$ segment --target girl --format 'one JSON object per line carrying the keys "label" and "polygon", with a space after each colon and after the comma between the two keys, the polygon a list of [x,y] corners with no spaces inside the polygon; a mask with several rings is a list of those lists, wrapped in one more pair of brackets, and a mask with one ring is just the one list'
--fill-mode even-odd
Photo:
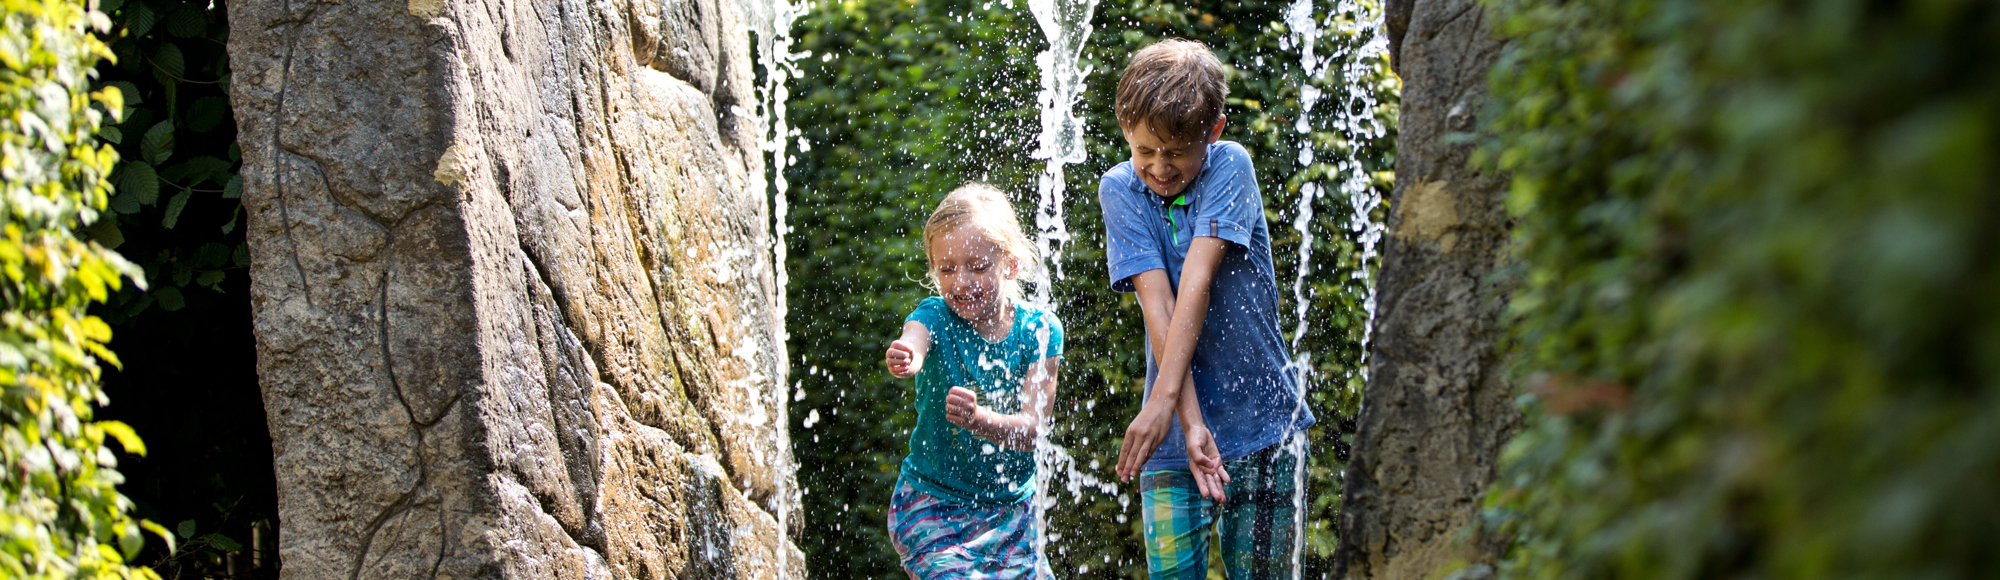
{"label": "girl", "polygon": [[895,378],[915,377],[915,402],[918,418],[889,508],[888,527],[904,567],[913,580],[1052,578],[1034,552],[1037,522],[1030,503],[1035,492],[1034,438],[1049,420],[1062,344],[1062,328],[1054,315],[1021,302],[1018,278],[1039,265],[1008,201],[997,189],[977,183],[960,187],[943,200],[924,226],[924,243],[929,263],[929,280],[940,296],[925,298],[907,318],[900,338],[891,343],[884,361]]}

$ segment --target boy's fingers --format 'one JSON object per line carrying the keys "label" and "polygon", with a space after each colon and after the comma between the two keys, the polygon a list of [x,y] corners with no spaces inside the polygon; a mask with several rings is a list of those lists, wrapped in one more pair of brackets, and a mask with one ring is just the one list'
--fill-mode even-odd
{"label": "boy's fingers", "polygon": [[1144,444],[1141,440],[1144,435],[1134,434],[1128,434],[1121,449],[1117,468],[1117,472],[1121,480],[1129,480],[1136,475],[1138,466],[1143,464],[1145,458],[1139,457],[1139,450]]}
{"label": "boy's fingers", "polygon": [[1116,475],[1122,480],[1129,480],[1130,476],[1127,468],[1132,445],[1132,441],[1129,436],[1125,440],[1119,452],[1118,458],[1118,462],[1115,467]]}

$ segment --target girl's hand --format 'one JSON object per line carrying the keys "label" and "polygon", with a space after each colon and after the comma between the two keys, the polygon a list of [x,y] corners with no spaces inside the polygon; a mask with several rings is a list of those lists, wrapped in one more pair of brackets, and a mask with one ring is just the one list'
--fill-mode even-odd
{"label": "girl's hand", "polygon": [[921,370],[923,363],[923,355],[911,344],[903,340],[896,340],[891,343],[885,357],[885,362],[891,375],[897,378],[909,378],[914,376]]}
{"label": "girl's hand", "polygon": [[975,420],[981,414],[982,410],[977,403],[977,394],[970,390],[962,387],[952,387],[948,392],[945,402],[946,419],[954,424],[969,430],[974,430]]}

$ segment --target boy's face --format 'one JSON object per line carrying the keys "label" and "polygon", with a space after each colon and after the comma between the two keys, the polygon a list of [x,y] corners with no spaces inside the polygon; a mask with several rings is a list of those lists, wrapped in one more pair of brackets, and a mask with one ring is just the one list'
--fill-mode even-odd
{"label": "boy's face", "polygon": [[1141,121],[1121,129],[1132,154],[1131,161],[1134,169],[1150,191],[1162,197],[1171,198],[1180,195],[1199,173],[1206,159],[1208,146],[1219,138],[1225,119],[1219,119],[1213,129],[1197,140],[1189,141],[1174,139],[1153,131],[1147,122]]}

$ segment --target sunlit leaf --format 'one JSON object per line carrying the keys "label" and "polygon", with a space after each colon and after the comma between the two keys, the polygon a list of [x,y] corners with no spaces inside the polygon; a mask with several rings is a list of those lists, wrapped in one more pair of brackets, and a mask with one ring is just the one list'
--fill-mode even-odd
{"label": "sunlit leaf", "polygon": [[136,432],[128,424],[118,421],[100,421],[93,424],[117,440],[126,452],[142,457],[147,454],[146,446]]}
{"label": "sunlit leaf", "polygon": [[140,526],[145,530],[152,533],[167,543],[167,551],[169,554],[174,553],[177,549],[177,540],[175,535],[159,524],[149,520],[140,520]]}

